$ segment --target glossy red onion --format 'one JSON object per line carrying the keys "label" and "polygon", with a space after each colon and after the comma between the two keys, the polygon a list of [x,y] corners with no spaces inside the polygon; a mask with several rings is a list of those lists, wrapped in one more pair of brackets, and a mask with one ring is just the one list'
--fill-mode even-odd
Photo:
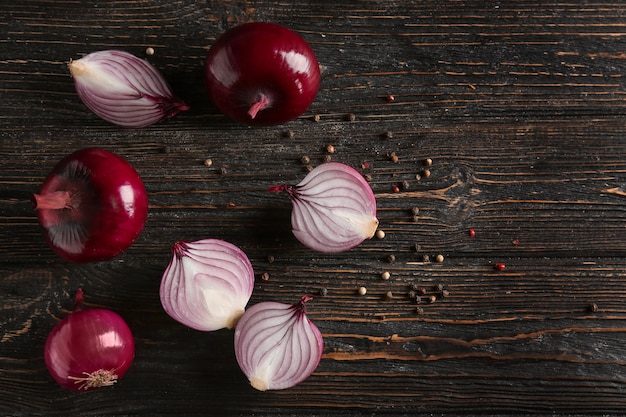
{"label": "glossy red onion", "polygon": [[262,22],[256,22],[245,24],[232,28],[220,36],[209,50],[205,67],[205,75],[207,90],[214,103],[222,113],[234,120],[251,125],[275,125],[285,123],[300,116],[313,102],[317,94],[320,82],[320,70],[318,62],[313,51],[306,41],[293,31],[277,24]]}
{"label": "glossy red onion", "polygon": [[361,174],[350,166],[336,162],[329,162],[316,167],[296,186],[284,184],[270,187],[270,192],[286,192],[292,201],[293,206],[291,220],[294,235],[303,244],[314,251],[333,253],[349,250],[374,235],[379,223],[376,217],[376,200],[371,188]]}
{"label": "glossy red onion", "polygon": [[44,356],[46,367],[55,381],[65,388],[76,391],[85,390],[91,390],[112,385],[127,372],[134,359],[135,347],[132,333],[127,324],[121,316],[111,310],[99,308],[81,310],[82,291],[78,290],[76,297],[76,310],[58,323],[49,334],[45,343]]}
{"label": "glossy red onion", "polygon": [[292,305],[275,302],[261,302],[249,308],[240,319],[235,331],[234,341],[236,358],[241,369],[253,387],[261,391],[286,389],[295,386],[309,377],[315,370],[320,362],[323,351],[323,338],[317,326],[308,319],[305,310],[305,303],[313,298],[309,296],[303,296],[300,301]]}
{"label": "glossy red onion", "polygon": [[81,100],[91,111],[104,120],[123,127],[132,128],[144,127],[174,116],[189,108],[184,102],[174,96],[167,82],[161,73],[148,62],[127,52],[116,50],[104,50],[91,53],[78,60],[71,60],[68,66],[74,81],[76,90]]}
{"label": "glossy red onion", "polygon": [[148,200],[144,185],[138,173],[126,160],[111,152],[96,148],[85,148],[67,156],[57,163],[45,180],[39,194],[34,194],[33,201],[48,244],[61,257],[72,262],[88,262],[110,259],[129,247],[141,233],[148,214]]}
{"label": "glossy red onion", "polygon": [[253,291],[254,283],[254,273],[251,263],[243,251],[231,243],[216,239],[205,239],[194,242],[180,241],[174,244],[172,258],[163,275],[160,288],[160,299],[165,312],[179,322],[193,329],[204,331],[212,331],[224,328],[233,329],[244,311]]}

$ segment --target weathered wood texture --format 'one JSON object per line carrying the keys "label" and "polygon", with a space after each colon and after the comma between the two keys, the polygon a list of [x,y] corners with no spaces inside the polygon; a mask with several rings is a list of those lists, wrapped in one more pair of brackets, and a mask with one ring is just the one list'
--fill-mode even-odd
{"label": "weathered wood texture", "polygon": [[[295,1],[133,1],[5,0],[0,3],[0,410],[2,416],[130,416],[395,414],[626,414],[626,140],[625,136],[626,3],[591,1]],[[325,354],[315,374],[300,386],[285,391],[260,393],[249,387],[234,358],[231,332],[202,333],[183,328],[163,312],[158,299],[159,280],[176,239],[223,238],[245,249],[258,274],[270,273],[270,281],[258,281],[251,303],[266,300],[294,302],[300,295],[328,288],[328,295],[309,304],[309,314],[325,335]],[[70,151],[89,146],[105,147],[125,157],[140,171],[150,195],[150,216],[136,245],[113,261],[84,265],[71,265],[56,258],[44,243],[29,200],[55,162]],[[228,27],[250,20],[272,21],[291,27],[309,41],[325,68],[321,91],[311,109],[301,118],[278,128],[248,128],[229,121],[217,113],[203,91],[203,59],[213,40]],[[305,249],[290,235],[288,198],[265,192],[275,182],[298,182],[306,172],[299,158],[307,154],[315,164],[322,163],[327,143],[336,146],[333,158],[370,173],[386,238],[370,240],[348,253],[324,256]],[[120,48],[145,58],[146,46],[156,50],[148,59],[164,72],[177,94],[191,104],[192,110],[169,121],[141,130],[121,130],[94,117],[77,98],[65,63],[98,49]],[[51,327],[71,309],[74,290],[84,287],[88,306],[103,306],[122,313],[136,335],[137,355],[131,371],[113,388],[85,394],[70,393],[56,386],[45,370],[42,346]],[[430,290],[442,283],[451,295],[425,306],[419,315],[406,293],[412,282]],[[416,180],[431,157],[430,176]],[[446,258],[442,263],[423,261],[440,254]],[[356,296],[358,286],[368,287],[367,296]],[[391,187],[405,181],[408,186],[395,193]],[[383,270],[392,273],[388,282],[379,278]],[[495,271],[496,262],[506,263],[506,271]],[[395,164],[387,156],[394,151],[399,159]]]}

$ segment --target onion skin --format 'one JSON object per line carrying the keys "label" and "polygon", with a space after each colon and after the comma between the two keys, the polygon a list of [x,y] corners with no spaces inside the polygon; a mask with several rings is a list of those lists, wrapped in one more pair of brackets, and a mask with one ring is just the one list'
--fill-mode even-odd
{"label": "onion skin", "polygon": [[[96,309],[81,310],[79,305],[76,310],[57,324],[52,330],[46,340],[44,351],[44,357],[47,369],[55,381],[63,387],[73,391],[86,391],[112,385],[128,371],[134,359],[135,347],[133,336],[130,329],[121,316],[110,310],[100,308]],[[77,298],[82,296],[80,289]]]}
{"label": "onion skin", "polygon": [[91,53],[78,60],[71,60],[68,65],[71,74],[74,80],[76,91],[83,103],[96,115],[109,122],[125,128],[142,128],[175,116],[180,112],[190,109],[185,103],[174,96],[167,82],[159,71],[149,63],[125,51],[113,50],[105,50]]}
{"label": "onion skin", "polygon": [[261,302],[249,308],[240,319],[235,331],[234,340],[236,358],[242,371],[249,380],[252,387],[260,391],[285,389],[290,388],[304,381],[315,371],[321,359],[324,345],[321,332],[308,318],[305,311],[305,303],[314,297],[304,295],[299,302],[292,305],[275,302]]}
{"label": "onion skin", "polygon": [[66,156],[56,164],[42,185],[40,193],[33,196],[33,202],[47,242],[57,255],[68,261],[78,263],[99,261],[113,258],[129,247],[136,239],[143,229],[148,213],[148,200],[145,188],[137,171],[125,160],[119,156],[106,150],[95,148],[85,148]]}
{"label": "onion skin", "polygon": [[270,187],[269,192],[286,192],[293,203],[291,219],[293,234],[302,244],[315,251],[327,253],[336,253],[350,250],[374,235],[379,223],[376,217],[376,200],[370,186],[360,173],[350,166],[337,162],[329,162],[316,167],[297,185],[282,184]]}
{"label": "onion skin", "polygon": [[312,49],[298,34],[280,25],[264,22],[254,22],[237,26],[227,31],[220,36],[209,50],[205,67],[205,78],[208,94],[221,112],[233,120],[253,126],[263,126],[283,124],[300,116],[313,102],[318,92],[320,81],[320,71],[319,64]]}
{"label": "onion skin", "polygon": [[245,308],[252,294],[254,286],[254,273],[251,263],[243,251],[231,243],[216,239],[204,239],[194,242],[179,241],[172,246],[172,258],[163,275],[160,288],[161,304],[168,315],[182,324],[199,331],[213,331],[225,328],[231,329],[235,327]]}

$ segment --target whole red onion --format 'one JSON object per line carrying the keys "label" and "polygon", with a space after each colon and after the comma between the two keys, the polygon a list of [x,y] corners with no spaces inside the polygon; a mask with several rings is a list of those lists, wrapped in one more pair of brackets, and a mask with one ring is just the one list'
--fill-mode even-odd
{"label": "whole red onion", "polygon": [[220,36],[209,50],[205,67],[206,87],[211,98],[220,111],[234,120],[251,125],[275,125],[285,123],[300,116],[311,105],[317,94],[320,82],[320,71],[319,64],[311,47],[297,34],[291,30],[277,24],[262,22],[255,22],[245,24],[232,28]]}
{"label": "whole red onion", "polygon": [[49,334],[45,344],[44,355],[46,366],[51,376],[63,387],[74,391],[94,389],[112,385],[127,372],[134,359],[135,347],[131,330],[121,316],[110,310],[100,308],[85,310],[81,309],[83,294],[79,288],[76,295],[76,306],[74,311],[55,326]]}
{"label": "whole red onion", "polygon": [[148,199],[143,183],[137,172],[126,160],[111,152],[96,148],[85,148],[67,156],[57,163],[44,182],[39,194],[34,194],[34,204],[48,244],[61,257],[72,262],[87,262],[109,259],[119,254],[133,243],[143,229],[148,212]]}

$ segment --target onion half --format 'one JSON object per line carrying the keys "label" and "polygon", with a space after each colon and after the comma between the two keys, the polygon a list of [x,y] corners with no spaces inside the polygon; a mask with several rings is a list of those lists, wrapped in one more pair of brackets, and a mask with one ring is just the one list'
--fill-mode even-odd
{"label": "onion half", "polygon": [[305,311],[305,303],[313,298],[311,296],[303,296],[300,301],[292,305],[275,302],[261,302],[249,308],[240,319],[235,331],[234,341],[236,358],[241,369],[255,389],[262,391],[286,389],[295,386],[309,377],[319,365],[323,351],[323,339],[320,331],[308,318]]}
{"label": "onion half", "polygon": [[345,251],[355,247],[365,240],[373,236],[379,224],[376,214],[376,201],[372,189],[360,173],[350,166],[336,162],[327,162],[315,168],[296,186],[284,184],[270,187],[269,192],[286,192],[292,201],[293,207],[291,218],[293,234],[303,244],[314,251],[333,253]]}
{"label": "onion half", "polygon": [[203,331],[212,331],[224,328],[233,329],[243,313],[252,293],[254,285],[254,274],[252,266],[244,252],[233,244],[217,239],[205,239],[193,242],[179,241],[173,245],[173,256],[163,275],[160,287],[160,297],[163,308],[170,317],[191,328]]}
{"label": "onion half", "polygon": [[111,123],[128,128],[138,128],[148,126],[166,118],[170,118],[189,108],[184,102],[174,97],[168,84],[160,72],[148,62],[126,52],[117,50],[104,50],[91,53],[77,60],[71,60],[68,65],[71,74],[74,80],[76,90],[81,100],[94,114]]}

